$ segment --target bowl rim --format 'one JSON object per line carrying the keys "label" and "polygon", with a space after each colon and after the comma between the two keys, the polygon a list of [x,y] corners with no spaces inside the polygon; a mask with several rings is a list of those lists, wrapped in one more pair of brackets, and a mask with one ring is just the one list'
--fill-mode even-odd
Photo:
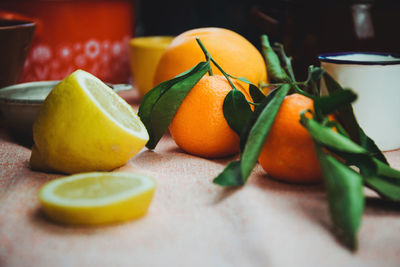
{"label": "bowl rim", "polygon": [[[44,95],[39,99],[17,98],[13,98],[7,93],[11,91],[11,93],[17,91],[26,89],[28,90],[31,88],[35,89],[37,88],[41,88],[41,90],[47,90],[50,92],[57,84],[61,82],[61,80],[49,80],[45,81],[34,81],[22,83],[19,83],[0,88],[0,103],[26,104],[39,104],[43,103],[48,94]],[[127,91],[133,89],[132,84],[118,84],[104,83],[108,86],[115,92]]]}
{"label": "bowl rim", "polygon": [[36,81],[11,85],[6,87],[0,88],[0,102],[2,103],[6,103],[33,104],[39,104],[43,103],[44,100],[47,95],[42,98],[44,99],[22,99],[12,98],[7,95],[5,95],[5,93],[11,91],[15,91],[32,88],[42,88],[44,87],[51,88],[49,91],[56,85],[61,81],[52,80],[54,81]]}
{"label": "bowl rim", "polygon": [[19,24],[4,26],[0,25],[0,30],[14,29],[17,28],[23,28],[28,27],[26,28],[36,27],[37,24],[35,22],[26,20],[10,19],[0,19],[0,21],[8,21],[17,23]]}
{"label": "bowl rim", "polygon": [[[327,53],[319,54],[318,57],[319,61],[329,63],[353,65],[395,65],[400,64],[400,54],[398,53],[384,52],[362,52],[353,51],[349,52],[343,52]],[[389,61],[369,61],[359,60],[339,59],[335,58],[335,57],[347,55],[353,55],[356,54],[369,55],[390,56],[396,59],[394,59]]]}

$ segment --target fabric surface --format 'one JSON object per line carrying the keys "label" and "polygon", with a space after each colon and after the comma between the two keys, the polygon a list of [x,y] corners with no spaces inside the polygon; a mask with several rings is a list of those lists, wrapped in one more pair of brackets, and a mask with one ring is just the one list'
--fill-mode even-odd
{"label": "fabric surface", "polygon": [[[365,190],[368,197],[359,238],[360,245],[357,252],[351,253],[336,240],[328,212],[323,185],[304,186],[282,183],[271,179],[257,166],[246,185],[239,189],[223,189],[213,184],[212,180],[232,158],[215,160],[210,160],[188,155],[178,148],[169,136],[165,136],[154,151],[143,150],[120,170],[142,172],[153,176],[157,182],[156,193],[147,215],[139,219],[120,224],[98,227],[72,227],[54,223],[46,218],[40,208],[37,198],[38,190],[42,184],[61,175],[33,172],[29,168],[30,149],[16,143],[4,130],[0,128],[0,266],[215,266],[400,266],[400,207],[381,200],[371,191]],[[400,168],[400,151],[385,153],[393,167]]]}

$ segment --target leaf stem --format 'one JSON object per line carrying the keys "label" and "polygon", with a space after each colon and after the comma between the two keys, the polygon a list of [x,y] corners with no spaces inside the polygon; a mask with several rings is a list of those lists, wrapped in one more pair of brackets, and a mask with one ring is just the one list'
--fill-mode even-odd
{"label": "leaf stem", "polygon": [[[201,48],[206,57],[207,61],[211,60],[213,63],[221,72],[225,77],[229,83],[232,88],[232,89],[237,90],[237,89],[230,79],[228,74],[224,71],[212,57],[203,44],[200,39],[200,38],[197,37],[196,40],[199,45]],[[212,71],[210,66],[210,69],[209,74],[212,75]]]}
{"label": "leaf stem", "polygon": [[304,82],[284,82],[280,83],[265,83],[260,85],[261,88],[265,88],[270,86],[274,86],[278,87],[286,84],[293,86],[298,85],[304,86],[307,84]]}
{"label": "leaf stem", "polygon": [[282,44],[278,43],[276,44],[275,45],[278,53],[281,57],[285,65],[284,67],[289,75],[289,76],[294,83],[296,81],[295,77],[291,63],[292,59],[291,57],[287,57],[286,53],[285,52]]}
{"label": "leaf stem", "polygon": [[228,75],[226,73],[218,64],[211,56],[211,60],[214,64],[222,73],[228,81],[232,88],[232,89],[237,90],[237,89],[230,79]]}
{"label": "leaf stem", "polygon": [[248,103],[254,106],[259,106],[260,104],[261,103],[256,103],[249,101],[247,101]]}
{"label": "leaf stem", "polygon": [[[212,57],[208,51],[206,49],[200,39],[200,38],[197,37],[196,40],[202,50],[205,55],[207,61],[211,61],[209,60],[213,58]],[[213,72],[211,66],[208,71],[209,75],[212,76],[213,76]]]}

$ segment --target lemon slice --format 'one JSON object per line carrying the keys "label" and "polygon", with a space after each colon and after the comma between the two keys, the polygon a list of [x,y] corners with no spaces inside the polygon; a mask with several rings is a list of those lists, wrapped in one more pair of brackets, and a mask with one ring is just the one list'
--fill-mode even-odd
{"label": "lemon slice", "polygon": [[147,211],[153,197],[156,184],[153,178],[140,174],[121,172],[92,172],[88,173],[78,174],[54,180],[43,185],[39,192],[39,199],[46,215],[57,222],[68,224],[89,225],[107,224],[124,221],[144,215]]}
{"label": "lemon slice", "polygon": [[82,70],[77,70],[60,82],[50,93],[41,106],[33,126],[34,145],[32,151],[30,163],[32,168],[36,170],[61,172],[66,173],[77,173],[93,171],[109,171],[123,165],[143,148],[149,138],[145,127],[131,106],[127,103],[100,80],[94,76]]}

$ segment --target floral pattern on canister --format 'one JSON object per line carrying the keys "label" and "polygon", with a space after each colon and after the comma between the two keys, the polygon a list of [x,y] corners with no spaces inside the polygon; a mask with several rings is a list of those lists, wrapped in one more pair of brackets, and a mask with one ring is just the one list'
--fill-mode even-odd
{"label": "floral pattern on canister", "polygon": [[101,40],[93,38],[81,42],[71,43],[61,43],[54,48],[45,43],[33,43],[25,63],[23,71],[20,78],[20,82],[38,81],[45,80],[60,80],[62,79],[77,69],[82,69],[91,73],[106,82],[119,83],[126,82],[129,78],[130,74],[128,56],[128,45],[130,37],[128,35],[119,41]]}

